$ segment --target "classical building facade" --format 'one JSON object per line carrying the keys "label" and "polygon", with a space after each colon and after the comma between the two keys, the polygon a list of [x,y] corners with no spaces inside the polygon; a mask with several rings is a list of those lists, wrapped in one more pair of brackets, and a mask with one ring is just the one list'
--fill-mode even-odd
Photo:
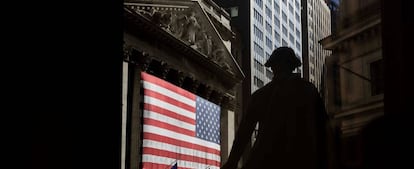
{"label": "classical building facade", "polygon": [[141,157],[142,123],[141,119],[142,115],[142,90],[140,72],[146,72],[213,102],[221,107],[221,161],[225,161],[234,138],[235,122],[241,103],[240,91],[241,87],[240,83],[245,78],[236,58],[240,58],[239,54],[232,46],[232,42],[237,41],[230,25],[230,15],[215,3],[209,0],[126,0],[124,4],[124,56],[123,79],[123,135],[122,156],[123,168],[130,169],[136,169],[140,168]]}
{"label": "classical building facade", "polygon": [[381,21],[380,0],[359,0],[355,1],[340,1],[337,30],[328,37],[320,41],[324,48],[332,51],[332,55],[326,58],[326,68],[325,73],[326,77],[325,100],[329,114],[334,118],[333,122],[338,130],[339,143],[338,148],[340,168],[356,168],[361,167],[362,160],[361,155],[361,129],[374,119],[384,115],[384,66],[382,54],[381,25]]}

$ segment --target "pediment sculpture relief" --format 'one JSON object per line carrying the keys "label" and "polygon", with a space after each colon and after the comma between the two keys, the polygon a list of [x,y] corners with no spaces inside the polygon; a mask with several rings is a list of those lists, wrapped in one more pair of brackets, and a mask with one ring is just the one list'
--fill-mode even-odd
{"label": "pediment sculpture relief", "polygon": [[202,16],[197,15],[196,11],[190,7],[184,8],[165,7],[143,6],[135,6],[133,9],[141,14],[166,31],[170,33],[177,38],[181,40],[190,46],[194,49],[202,53],[210,59],[225,69],[231,71],[230,65],[226,63],[225,58],[227,54],[226,50],[224,48],[223,44],[220,44],[217,39],[218,38],[214,39],[213,34],[215,32],[209,32],[207,28],[207,23],[200,22]]}

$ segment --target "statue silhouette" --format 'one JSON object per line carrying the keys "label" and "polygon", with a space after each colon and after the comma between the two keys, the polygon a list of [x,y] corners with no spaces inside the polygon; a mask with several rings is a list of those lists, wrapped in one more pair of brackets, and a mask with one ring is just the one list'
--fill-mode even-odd
{"label": "statue silhouette", "polygon": [[222,167],[224,169],[232,169],[236,168],[239,160],[247,144],[251,140],[251,135],[257,122],[259,122],[258,134],[255,142],[249,154],[249,157],[242,168],[247,169],[275,168],[280,169],[323,169],[327,168],[327,149],[326,144],[327,124],[327,116],[323,102],[315,86],[291,72],[302,64],[296,56],[294,52],[291,48],[285,47],[281,47],[274,50],[268,61],[264,65],[270,67],[274,73],[272,81],[252,94],[247,110],[243,115],[242,120],[237,131],[229,157],[227,161]]}

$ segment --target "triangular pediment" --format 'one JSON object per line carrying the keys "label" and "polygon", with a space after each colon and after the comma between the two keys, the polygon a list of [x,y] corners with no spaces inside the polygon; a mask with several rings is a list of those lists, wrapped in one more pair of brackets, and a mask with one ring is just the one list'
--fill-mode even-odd
{"label": "triangular pediment", "polygon": [[231,49],[228,41],[224,41],[206,12],[203,8],[203,3],[197,0],[154,0],[150,1],[142,0],[136,0],[132,2],[125,2],[124,6],[130,9],[144,17],[189,46],[200,53],[206,58],[212,62],[220,66],[223,70],[228,72],[241,79],[245,76],[231,53]]}

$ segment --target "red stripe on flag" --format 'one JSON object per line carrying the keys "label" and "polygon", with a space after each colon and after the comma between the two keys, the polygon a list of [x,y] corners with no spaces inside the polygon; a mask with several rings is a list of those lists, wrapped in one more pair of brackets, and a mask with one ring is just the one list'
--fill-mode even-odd
{"label": "red stripe on flag", "polygon": [[[170,169],[173,165],[174,164],[170,165],[160,164],[148,162],[142,162],[143,168],[144,169]],[[179,169],[190,169],[192,168],[187,168],[178,166]]]}
{"label": "red stripe on flag", "polygon": [[169,110],[162,108],[158,106],[146,103],[144,103],[144,110],[152,111],[169,117],[185,122],[190,124],[194,125],[196,124],[195,119],[190,118],[186,116],[181,115]]}
{"label": "red stripe on flag", "polygon": [[158,156],[171,158],[180,160],[194,162],[203,164],[208,165],[216,166],[219,167],[220,165],[219,161],[207,159],[194,156],[186,155],[168,151],[152,148],[145,148],[144,146],[143,151],[144,154],[149,154]]}
{"label": "red stripe on flag", "polygon": [[152,75],[145,73],[146,72],[141,72],[141,76],[143,80],[153,83],[168,89],[175,92],[176,93],[186,97],[192,100],[195,100],[196,96],[188,91],[185,90],[174,85],[156,77]]}
{"label": "red stripe on flag", "polygon": [[195,107],[193,107],[177,100],[170,97],[162,94],[155,91],[150,90],[148,89],[144,89],[144,91],[145,95],[153,97],[171,104],[173,105],[189,111],[195,113]]}
{"label": "red stripe on flag", "polygon": [[165,142],[163,143],[171,144],[176,146],[183,147],[196,150],[201,151],[208,153],[215,154],[219,156],[220,156],[220,151],[215,149],[204,146],[199,145],[188,142],[187,142],[180,140],[167,137],[152,133],[144,132],[143,134],[143,138],[145,139],[152,140],[160,142]]}
{"label": "red stripe on flag", "polygon": [[175,132],[182,134],[184,134],[193,137],[195,136],[195,131],[190,130],[175,126],[164,122],[148,118],[144,118],[144,124],[149,125],[150,125],[162,128]]}

